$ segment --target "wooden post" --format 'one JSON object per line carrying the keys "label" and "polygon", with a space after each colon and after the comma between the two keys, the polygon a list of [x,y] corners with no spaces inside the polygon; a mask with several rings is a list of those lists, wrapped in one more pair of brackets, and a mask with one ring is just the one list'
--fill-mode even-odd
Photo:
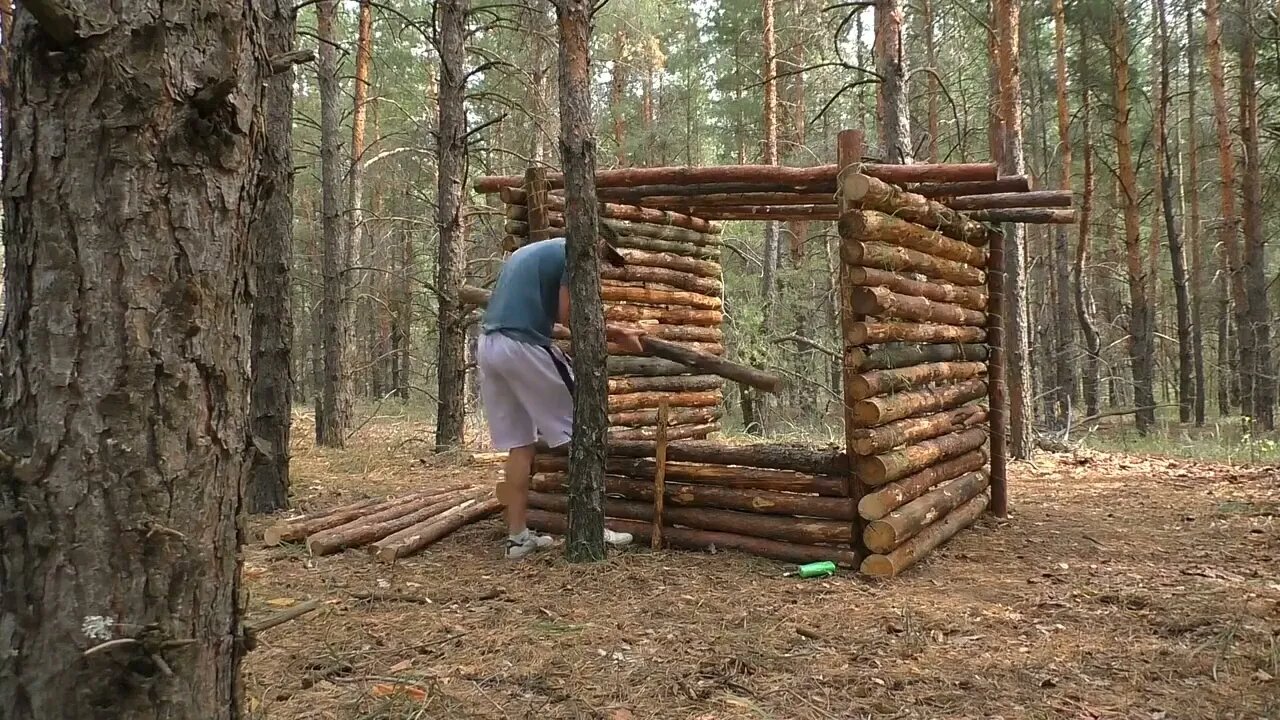
{"label": "wooden post", "polygon": [[527,221],[529,231],[528,236],[528,243],[549,239],[552,235],[548,197],[550,188],[546,169],[541,167],[529,167],[525,173],[525,189],[528,208]]}
{"label": "wooden post", "polygon": [[669,411],[669,407],[666,402],[662,402],[658,409],[656,437],[653,511],[651,542],[651,549],[656,550],[661,549],[663,542],[662,532],[664,505],[667,438],[667,427]]}
{"label": "wooden post", "polygon": [[988,308],[987,323],[989,408],[988,413],[990,436],[990,498],[989,510],[997,518],[1007,517],[1006,421],[1007,413],[1003,315],[1005,311],[1004,286],[1004,262],[1005,240],[1003,232],[997,229],[990,232],[988,251],[987,286],[988,290]]}
{"label": "wooden post", "polygon": [[[851,303],[854,286],[851,282],[847,264],[841,257],[839,264],[839,301],[842,344],[842,388],[845,440],[845,449],[852,459],[855,438],[854,433],[860,427],[854,410],[855,400],[851,394],[859,371],[857,359],[860,355],[856,346],[851,343],[854,325],[863,318],[855,313]],[[838,171],[860,163],[864,147],[863,132],[856,130],[844,130],[839,133],[837,144]],[[847,485],[847,496],[855,506],[867,491],[852,462],[845,477]],[[856,513],[851,525],[852,548],[862,555],[868,553],[863,539],[864,522]]]}

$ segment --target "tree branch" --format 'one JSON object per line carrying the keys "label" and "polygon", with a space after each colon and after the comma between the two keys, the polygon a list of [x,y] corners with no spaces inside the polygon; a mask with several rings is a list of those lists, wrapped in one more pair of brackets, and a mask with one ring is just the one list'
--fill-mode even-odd
{"label": "tree branch", "polygon": [[278,74],[283,73],[295,65],[300,64],[308,63],[314,60],[315,56],[315,52],[309,48],[291,51],[274,56],[270,59],[272,74]]}

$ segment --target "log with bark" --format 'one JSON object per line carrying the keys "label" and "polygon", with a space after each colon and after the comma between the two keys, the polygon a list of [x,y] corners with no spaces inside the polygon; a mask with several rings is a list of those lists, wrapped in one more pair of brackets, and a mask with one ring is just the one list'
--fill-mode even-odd
{"label": "log with bark", "polygon": [[682,376],[652,377],[613,377],[608,380],[608,390],[610,395],[617,395],[642,392],[695,392],[721,389],[724,383],[723,379],[715,375],[684,375]]}
{"label": "log with bark", "polygon": [[834,176],[800,182],[737,182],[639,185],[630,187],[597,188],[600,199],[644,205],[647,198],[664,196],[682,198],[701,197],[721,195],[738,195],[754,193],[817,194],[830,198],[837,188]]}
{"label": "log with bark", "polygon": [[[615,229],[616,237],[613,243],[617,248],[638,250],[659,253],[672,253],[693,258],[718,262],[721,256],[720,246],[706,243],[700,245],[680,240],[696,234],[691,231],[665,226],[646,226],[642,229],[640,224],[605,223]],[[675,231],[690,233],[690,235],[682,235]]]}
{"label": "log with bark", "polygon": [[264,544],[270,546],[303,540],[309,535],[341,526],[358,519],[396,509],[406,505],[459,489],[455,486],[401,497],[381,500],[363,500],[329,510],[321,510],[299,517],[275,523],[264,532]]}
{"label": "log with bark", "polygon": [[670,307],[654,307],[635,305],[607,305],[605,309],[605,319],[612,322],[637,322],[650,320],[669,325],[720,326],[723,321],[723,313],[719,310],[711,310]]}
{"label": "log with bark", "polygon": [[718,390],[673,393],[667,392],[640,392],[620,394],[609,394],[608,399],[609,412],[622,412],[641,409],[656,408],[664,402],[674,407],[699,407],[714,406],[718,404],[720,399],[720,394]]}
{"label": "log with bark", "polygon": [[932,363],[897,369],[872,371],[858,375],[849,389],[850,394],[856,401],[875,396],[918,389],[934,383],[959,381],[980,377],[986,373],[986,363],[968,362],[953,362],[951,363]]}
{"label": "log with bark", "polygon": [[680,345],[648,336],[640,338],[645,354],[682,363],[696,370],[714,374],[766,392],[777,392],[781,386],[781,380],[778,376],[747,366],[736,363],[702,352],[698,352],[693,345]]}
{"label": "log with bark", "polygon": [[[855,502],[848,498],[816,496],[756,489],[674,483],[668,476],[665,497],[668,506],[689,507],[711,507],[775,515],[803,516],[843,520],[853,519],[856,514]],[[654,489],[651,483],[617,476],[607,476],[605,486],[606,493],[629,499],[652,502]],[[563,493],[567,491],[567,475],[562,472],[537,475],[531,482],[532,488],[541,492]]]}
{"label": "log with bark", "polygon": [[958,408],[920,417],[908,418],[874,428],[860,428],[851,433],[852,451],[859,455],[873,455],[885,452],[898,446],[929,439],[981,424],[987,419],[987,409],[976,405],[966,405]]}
{"label": "log with bark", "polygon": [[[643,250],[643,239],[674,244],[678,252],[698,257],[718,258],[720,253],[720,240],[714,235],[674,226],[606,219],[602,219],[602,223],[609,226],[618,235],[620,247],[636,247]],[[511,218],[510,215],[528,214],[526,210],[503,211],[509,218],[504,225],[504,232],[522,238],[518,245],[522,245],[528,242],[529,229],[527,221]],[[549,225],[563,233],[564,219],[562,213],[549,213],[548,217]],[[626,244],[629,238],[635,240],[633,245]],[[670,249],[655,245],[654,249]]]}
{"label": "log with bark", "polygon": [[985,284],[985,272],[967,264],[946,260],[921,252],[880,242],[866,242],[846,236],[842,238],[841,251],[843,260],[850,265],[869,267],[887,271],[917,273],[963,286],[977,287]]}
{"label": "log with bark", "polygon": [[981,268],[986,266],[986,251],[981,247],[953,239],[939,232],[901,218],[873,210],[847,211],[839,217],[838,230],[842,237],[866,241],[878,241],[928,254],[940,258]]}
{"label": "log with bark", "polygon": [[606,360],[609,377],[623,377],[627,378],[635,376],[646,377],[666,377],[683,375],[689,373],[689,368],[682,364],[658,358],[654,358],[634,356],[611,356]]}
{"label": "log with bark", "polygon": [[954,209],[966,211],[977,210],[1018,208],[1058,208],[1071,207],[1073,200],[1073,193],[1069,190],[1043,190],[1031,192],[1013,192],[973,195],[948,199],[945,204]]}
{"label": "log with bark", "polygon": [[946,303],[912,295],[900,294],[883,287],[857,287],[851,293],[851,305],[855,312],[867,315],[911,321],[955,325],[982,326],[986,325],[986,315],[984,311],[967,308],[957,304]]}
{"label": "log with bark", "polygon": [[1018,208],[1006,209],[976,210],[965,213],[972,219],[985,222],[994,223],[1060,224],[1075,224],[1078,220],[1075,209]]}
{"label": "log with bark", "polygon": [[854,345],[873,345],[896,342],[906,342],[931,344],[980,343],[985,340],[986,332],[984,327],[895,322],[860,322],[852,324],[849,335],[845,339],[847,343]]}
{"label": "log with bark", "polygon": [[715,310],[719,310],[723,307],[721,298],[697,293],[682,291],[666,291],[643,287],[614,284],[614,281],[604,281],[601,289],[602,299],[608,302],[622,302],[652,306]]}
{"label": "log with bark", "polygon": [[986,244],[986,230],[981,224],[942,204],[917,194],[905,191],[878,179],[861,173],[845,171],[840,179],[841,190],[848,201],[855,206],[868,210],[876,210],[937,230],[948,237],[977,246]]}
{"label": "log with bark", "polygon": [[[642,341],[646,340],[657,342],[669,343],[690,352],[702,356],[717,357],[724,354],[725,349],[722,343],[687,342],[674,342],[646,337]],[[607,352],[611,355],[638,355],[635,351],[609,341],[606,345]],[[553,339],[553,343],[568,355],[573,356],[570,339]]]}
{"label": "log with bark", "polygon": [[697,259],[674,253],[662,252],[657,253],[624,248],[619,251],[629,267],[639,266],[670,269],[703,277],[717,279],[721,277],[722,271],[719,263],[706,260]]}
{"label": "log with bark", "polygon": [[[695,439],[702,439],[713,433],[717,432],[721,429],[719,423],[710,423],[708,424],[674,425],[667,428],[667,437],[672,440]],[[631,428],[627,429],[610,429],[608,435],[610,444],[619,441],[653,441],[656,436],[656,428]]]}
{"label": "log with bark", "polygon": [[903,478],[943,460],[958,456],[983,446],[987,439],[987,431],[983,428],[970,428],[912,444],[893,451],[877,455],[856,457],[855,471],[865,484],[877,486]]}
{"label": "log with bark", "polygon": [[[833,445],[817,446],[787,443],[759,443],[747,445],[731,445],[714,441],[686,441],[667,445],[667,460],[712,465],[726,465],[792,471],[806,474],[839,476],[849,473],[848,457],[843,450]],[[650,442],[611,442],[608,449],[610,457],[649,458],[654,457],[654,444]],[[561,449],[555,454],[563,454],[565,450]]]}
{"label": "log with bark", "polygon": [[850,355],[850,362],[860,371],[901,368],[924,363],[969,361],[978,362],[987,360],[988,348],[983,344],[946,344],[924,345],[892,343],[873,348],[855,348]]}
{"label": "log with bark", "polygon": [[912,475],[881,487],[863,496],[858,505],[859,515],[867,520],[876,520],[929,491],[932,487],[970,472],[987,472],[984,468],[989,458],[987,449],[978,449],[963,455],[943,461]]}
{"label": "log with bark", "polygon": [[657,283],[681,290],[719,297],[723,294],[723,283],[719,278],[706,277],[667,268],[638,265],[627,265],[623,267],[604,266],[600,270],[600,277],[612,280],[646,283]]}
{"label": "log with bark", "polygon": [[370,546],[370,553],[382,562],[389,563],[417,552],[463,527],[498,513],[502,506],[496,496],[482,499],[469,501],[426,521],[410,527],[387,537]]}
{"label": "log with bark", "polygon": [[[666,526],[664,530],[664,540],[668,546],[694,550],[705,550],[709,548],[735,550],[762,557],[792,563],[805,563],[829,560],[842,567],[858,567],[860,557],[857,552],[848,548],[796,544],[737,534]],[[529,527],[538,531],[559,534],[563,533],[567,525],[566,514],[531,509],[528,514]],[[606,520],[606,527],[616,531],[629,533],[642,541],[649,540],[652,528],[649,523],[613,518]]]}
{"label": "log with bark", "polygon": [[[716,422],[722,417],[723,411],[718,407],[683,407],[676,406],[669,409],[669,423],[677,425],[702,424]],[[660,409],[650,409],[622,412],[610,412],[608,419],[611,427],[658,427]]]}
{"label": "log with bark", "polygon": [[973,310],[986,310],[988,295],[984,289],[975,287],[964,287],[931,280],[919,280],[893,272],[874,268],[846,266],[849,280],[852,285],[864,287],[881,287],[896,293],[920,297],[935,301],[955,304]]}
{"label": "log with bark", "polygon": [[686,208],[691,212],[710,219],[723,221],[736,220],[822,221],[837,220],[840,216],[840,209],[834,204],[823,204],[819,205],[783,205],[779,206],[763,205],[703,206],[694,206]]}
{"label": "log with bark", "polygon": [[745,205],[752,206],[765,205],[778,206],[801,205],[834,205],[833,193],[826,192],[750,191],[737,193],[711,193],[694,196],[680,195],[661,195],[639,196],[638,204],[643,206],[676,210],[695,206],[708,208]]}
{"label": "log with bark", "polygon": [[931,183],[921,183],[910,186],[908,191],[929,199],[959,197],[995,193],[1018,193],[1031,191],[1031,184],[1029,178],[1023,175],[1001,177],[996,180]]}
{"label": "log with bark", "polygon": [[883,517],[867,524],[863,534],[864,542],[869,549],[878,553],[889,553],[939,519],[985,490],[989,482],[986,472],[976,472],[965,475],[927,493]]}
{"label": "log with bark", "polygon": [[341,526],[309,535],[306,540],[307,551],[314,556],[322,556],[336,553],[351,547],[359,547],[426,520],[477,496],[478,492],[474,490],[461,490],[449,494],[426,498],[386,511],[359,518]]}
{"label": "log with bark", "polygon": [[856,419],[861,427],[873,427],[909,417],[954,408],[984,396],[987,391],[986,381],[975,379],[951,385],[865,399],[855,402],[853,410]]}
{"label": "log with bark", "polygon": [[981,494],[949,513],[888,554],[875,554],[867,556],[861,563],[861,572],[874,577],[890,578],[902,572],[922,559],[957,533],[974,522],[985,511],[988,501],[987,495]]}
{"label": "log with bark", "polygon": [[[839,477],[819,476],[795,471],[675,461],[668,459],[666,465],[666,480],[671,482],[822,495],[830,497],[844,497],[843,479]],[[647,458],[614,457],[616,443],[610,443],[611,456],[606,463],[606,471],[611,474],[641,481],[653,480],[656,472],[656,460]],[[535,461],[535,472],[565,472],[568,467],[568,459],[563,455],[539,454]],[[668,444],[668,458],[672,455],[671,451],[675,444]],[[685,441],[684,446],[698,441]]]}
{"label": "log with bark", "polygon": [[[724,333],[720,328],[688,325],[668,325],[652,323],[647,324],[643,323],[629,324],[625,327],[633,327],[644,331],[650,336],[674,342],[707,343],[714,345],[723,345]],[[569,329],[559,325],[553,326],[552,339],[567,340],[572,337]]]}

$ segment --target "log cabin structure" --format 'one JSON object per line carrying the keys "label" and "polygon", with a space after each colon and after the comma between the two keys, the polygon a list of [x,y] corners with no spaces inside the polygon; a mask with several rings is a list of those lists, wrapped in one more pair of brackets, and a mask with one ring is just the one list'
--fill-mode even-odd
{"label": "log cabin structure", "polygon": [[[623,354],[613,347],[608,363],[610,424],[605,507],[607,526],[675,547],[735,549],[788,562],[832,561],[876,577],[892,577],[914,564],[986,512],[1006,515],[1003,317],[1003,235],[993,222],[1074,223],[1070,191],[1033,191],[1026,177],[998,177],[994,163],[888,165],[864,162],[861,132],[840,132],[836,165],[801,168],[770,166],[631,168],[596,173],[601,220],[614,230],[628,266],[603,270],[602,288],[607,322],[641,325],[658,339],[713,355],[724,354],[720,220],[827,220],[837,222],[841,246],[838,284],[843,360],[843,446],[821,447],[779,443],[731,444],[708,438],[720,429],[723,378],[669,360]],[[505,205],[505,251],[563,233],[563,177],[536,167],[522,176],[483,176],[474,185],[479,193],[499,193]],[[546,453],[537,458],[530,499],[530,527],[563,533],[567,521],[567,457]],[[464,302],[483,303],[482,291],[470,288]],[[555,340],[568,350],[568,330],[558,327]]]}

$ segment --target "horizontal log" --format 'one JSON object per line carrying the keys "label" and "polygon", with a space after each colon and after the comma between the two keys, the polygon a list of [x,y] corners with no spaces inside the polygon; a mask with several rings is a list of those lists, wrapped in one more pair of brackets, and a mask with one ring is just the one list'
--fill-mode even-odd
{"label": "horizontal log", "polygon": [[[668,424],[675,425],[702,424],[715,422],[721,418],[722,410],[717,406],[701,407],[680,407],[674,404],[670,406]],[[610,426],[619,427],[657,427],[659,411],[651,409],[620,412],[610,412],[608,418]]]}
{"label": "horizontal log", "polygon": [[[790,563],[805,563],[829,560],[842,567],[857,567],[861,556],[855,551],[848,548],[796,544],[730,533],[674,527],[663,529],[663,540],[668,546],[694,550],[734,550],[757,556]],[[529,527],[539,531],[563,535],[567,526],[566,514],[531,509],[528,514]],[[652,535],[652,525],[648,522],[610,518],[604,523],[609,529],[632,534],[638,541],[647,542]]]}
{"label": "horizontal log", "polygon": [[[635,232],[623,232],[616,230],[617,234],[613,243],[616,247],[624,249],[628,248],[652,252],[669,253],[706,260],[718,261],[721,255],[718,245],[705,244],[699,245],[668,238],[677,238],[673,233],[653,231],[643,233]],[[661,230],[674,230],[663,226],[652,226]],[[634,230],[636,226],[629,224],[625,226],[628,230]]]}
{"label": "horizontal log", "polygon": [[1029,178],[1023,175],[1001,177],[995,180],[930,183],[921,183],[910,186],[908,191],[929,199],[948,198],[995,193],[1018,193],[1031,191],[1031,184]]}
{"label": "horizontal log", "polygon": [[986,245],[986,230],[981,224],[942,204],[915,193],[904,191],[880,179],[858,172],[856,165],[843,172],[839,181],[846,200],[855,206],[868,210],[876,210],[938,231],[949,237],[977,246]]}
{"label": "horizontal log", "polygon": [[703,197],[717,195],[734,195],[746,193],[802,193],[832,195],[836,190],[835,176],[795,182],[778,181],[774,182],[735,182],[639,185],[630,187],[597,188],[598,196],[602,199],[621,201],[642,205],[647,204],[643,201],[648,197],[671,196],[682,198]]}
{"label": "horizontal log", "polygon": [[783,221],[829,221],[838,219],[840,215],[839,208],[831,203],[819,205],[759,205],[693,206],[687,208],[688,211],[709,219],[725,221],[769,219]]}
{"label": "horizontal log", "polygon": [[850,432],[851,451],[859,455],[873,455],[885,452],[895,447],[929,439],[981,424],[987,420],[987,409],[974,405],[966,405],[955,409],[918,417],[904,419],[875,428],[860,428]]}
{"label": "horizontal log", "polygon": [[710,390],[706,391],[672,393],[668,392],[639,392],[623,394],[609,394],[608,399],[608,408],[610,413],[614,413],[640,409],[655,408],[664,403],[674,407],[704,407],[717,405],[720,400],[720,390]]}
{"label": "horizontal log", "polygon": [[988,486],[988,476],[984,471],[965,475],[925,494],[884,517],[866,524],[863,534],[864,542],[871,551],[878,553],[888,553],[919,533],[932,523],[981,493]]}
{"label": "horizontal log", "polygon": [[[649,342],[657,342],[668,343],[684,349],[688,352],[702,356],[715,357],[723,354],[725,349],[722,343],[683,342],[679,343],[646,337],[642,339],[642,343]],[[609,354],[616,355],[637,355],[635,351],[613,342],[606,342],[606,349]],[[553,339],[553,343],[568,355],[572,356],[572,347],[570,339]]]}
{"label": "horizontal log", "polygon": [[719,310],[710,310],[668,307],[653,307],[634,305],[607,305],[604,310],[605,319],[612,322],[638,322],[652,320],[663,324],[676,325],[718,326],[723,322],[723,313]]}
{"label": "horizontal log", "polygon": [[1021,208],[1054,208],[1071,207],[1073,200],[1073,193],[1069,190],[1040,190],[1042,191],[997,193],[974,195],[949,199],[946,204],[955,210],[975,210]]}
{"label": "horizontal log", "polygon": [[723,294],[723,285],[720,279],[705,277],[667,268],[633,265],[618,267],[602,265],[599,275],[605,279],[644,283],[658,283],[682,290],[718,297]]}
{"label": "horizontal log", "polygon": [[867,556],[861,563],[861,572],[874,577],[887,578],[894,577],[925,557],[960,531],[974,522],[985,510],[989,499],[986,494],[981,494],[949,513],[888,554],[875,554]]}
{"label": "horizontal log", "polygon": [[[627,324],[627,326],[642,330],[651,336],[675,342],[696,342],[718,344],[723,344],[724,336],[723,331],[716,327],[709,327],[685,325],[639,324]],[[555,324],[552,337],[558,339],[567,339],[571,337],[569,329]]]}
{"label": "horizontal log", "polygon": [[[669,251],[673,251],[694,256],[717,258],[720,253],[720,240],[716,235],[674,226],[601,218],[601,222],[613,229],[619,238],[618,245],[622,247],[633,246],[643,249],[641,240],[629,246],[625,241],[629,238],[646,238],[651,240],[676,244],[676,248],[660,248]],[[522,219],[508,219],[504,226],[504,232],[523,238],[517,245],[526,244],[529,232],[527,223]],[[566,224],[562,213],[552,212],[547,215],[549,227],[562,230]],[[508,214],[522,214],[519,209]],[[527,216],[527,208],[523,213]]]}
{"label": "horizontal log", "polygon": [[957,304],[940,302],[918,296],[896,293],[884,287],[855,287],[851,294],[851,306],[854,312],[877,317],[954,325],[985,326],[987,317],[984,311],[966,308]]}
{"label": "horizontal log", "polygon": [[666,377],[684,375],[689,373],[689,368],[682,364],[658,358],[653,358],[634,356],[608,356],[607,361],[607,367],[610,378],[619,377]]}
{"label": "horizontal log", "polygon": [[[689,462],[677,462],[668,460],[666,464],[666,480],[672,482],[812,494],[834,497],[845,497],[844,479],[839,477],[819,476],[794,471]],[[656,460],[649,458],[614,457],[617,443],[610,442],[610,456],[606,463],[606,471],[611,474],[643,481],[653,480],[656,474]],[[536,472],[565,472],[568,467],[567,457],[563,455],[539,454],[535,462]],[[695,444],[700,441],[686,441],[685,444]]]}
{"label": "horizontal log", "polygon": [[381,562],[390,563],[400,558],[411,555],[447,536],[460,528],[495,514],[501,510],[502,505],[496,497],[489,497],[456,507],[432,519],[406,529],[371,546],[369,551]]}
{"label": "horizontal log", "polygon": [[900,480],[885,485],[863,496],[859,502],[858,509],[860,516],[867,520],[877,520],[930,490],[934,486],[970,472],[979,471],[983,472],[989,457],[988,452],[981,448],[960,456],[946,460]]}
{"label": "horizontal log", "polygon": [[[720,232],[718,227],[700,218],[691,217],[682,214],[631,205],[602,202],[598,205],[600,216],[610,219],[681,227],[701,233],[714,234]],[[547,209],[563,213],[565,206],[565,198],[561,195],[552,193],[547,196]],[[509,207],[521,207],[521,201],[528,199],[521,192],[508,192],[503,200],[510,203]]]}
{"label": "horizontal log", "polygon": [[694,196],[674,195],[652,195],[639,197],[637,204],[649,207],[678,210],[682,208],[695,206],[706,207],[756,205],[773,205],[777,206],[798,205],[830,205],[835,203],[831,192],[802,193],[779,191],[749,191],[747,192],[711,193]]}
{"label": "horizontal log", "polygon": [[934,256],[905,248],[878,242],[865,242],[845,237],[841,242],[842,259],[851,266],[861,266],[896,272],[910,272],[922,274],[962,286],[981,286],[985,284],[985,271],[962,263],[938,258]]}
{"label": "horizontal log", "polygon": [[682,363],[693,369],[714,374],[763,391],[773,393],[780,389],[781,381],[778,376],[750,367],[719,358],[700,350],[696,344],[678,344],[646,336],[639,339],[646,354]]}
{"label": "horizontal log", "polygon": [[625,248],[620,251],[629,266],[633,267],[637,266],[663,268],[687,273],[707,278],[717,279],[721,277],[722,271],[719,263],[688,257],[674,253],[661,252],[657,253]]}
{"label": "horizontal log", "polygon": [[938,362],[971,361],[986,361],[988,353],[987,345],[977,344],[911,344],[891,343],[874,349],[856,348],[851,351],[849,360],[852,365],[863,372],[873,370],[899,368],[925,363]]}
{"label": "horizontal log", "polygon": [[864,267],[847,267],[847,276],[851,284],[864,287],[882,287],[895,293],[920,297],[939,302],[951,303],[973,310],[986,311],[988,295],[984,287],[964,287],[933,280],[918,280],[890,271]]}
{"label": "horizontal log", "polygon": [[985,340],[986,330],[981,327],[896,322],[857,322],[850,325],[850,333],[845,342],[856,345],[871,345],[894,342],[930,343],[934,344],[957,343],[980,343]]}
{"label": "horizontal log", "polygon": [[683,375],[681,376],[655,377],[611,377],[608,381],[608,393],[611,395],[628,393],[651,392],[693,392],[720,389],[724,383],[723,379],[714,375]]}
{"label": "horizontal log", "polygon": [[856,376],[850,384],[850,395],[856,400],[892,393],[897,393],[917,389],[935,383],[959,381],[984,376],[987,369],[985,363],[971,362],[948,362],[946,363],[931,363],[898,369],[870,371]]}
{"label": "horizontal log", "polygon": [[976,210],[965,213],[972,219],[992,223],[1068,224],[1075,224],[1078,220],[1076,211],[1071,209],[1015,208],[1009,209]]}
{"label": "horizontal log", "polygon": [[986,395],[987,385],[985,381],[974,379],[951,385],[919,390],[892,395],[868,398],[854,402],[853,414],[861,427],[877,426],[916,415],[936,412],[957,407]]}
{"label": "horizontal log", "polygon": [[966,264],[978,268],[985,268],[987,264],[987,254],[985,249],[949,237],[937,231],[904,219],[873,210],[851,210],[839,216],[838,231],[842,237],[866,241],[878,241],[928,254],[943,259]]}
{"label": "horizontal log", "polygon": [[[685,441],[667,445],[667,460],[672,461],[782,470],[786,470],[815,475],[829,475],[840,476],[849,472],[848,458],[843,450],[833,445],[817,446],[786,443],[759,443],[744,445],[731,445],[718,441]],[[619,442],[610,440],[608,450],[610,457],[654,458],[655,447],[653,442]],[[567,453],[567,448],[560,448],[560,454]]]}
{"label": "horizontal log", "polygon": [[722,298],[684,291],[667,291],[629,285],[619,285],[611,284],[618,281],[607,281],[601,288],[602,299],[607,302],[621,302],[662,307],[720,310],[722,306]]}
{"label": "horizontal log", "polygon": [[961,455],[982,446],[988,440],[985,428],[970,428],[913,444],[879,455],[856,457],[855,472],[864,484],[878,486],[903,478],[943,460]]}
{"label": "horizontal log", "polygon": [[[713,433],[717,432],[721,429],[719,423],[708,423],[706,424],[674,425],[667,428],[667,437],[672,440],[695,439],[702,439]],[[616,429],[610,429],[608,435],[610,445],[617,441],[653,441],[656,436],[656,428],[650,427],[640,427],[642,428]]]}
{"label": "horizontal log", "polygon": [[323,556],[339,552],[350,547],[358,547],[380,539],[400,530],[437,515],[475,496],[478,492],[474,490],[460,490],[447,494],[424,498],[377,513],[356,519],[346,524],[308,536],[306,542],[308,552],[314,556]]}

